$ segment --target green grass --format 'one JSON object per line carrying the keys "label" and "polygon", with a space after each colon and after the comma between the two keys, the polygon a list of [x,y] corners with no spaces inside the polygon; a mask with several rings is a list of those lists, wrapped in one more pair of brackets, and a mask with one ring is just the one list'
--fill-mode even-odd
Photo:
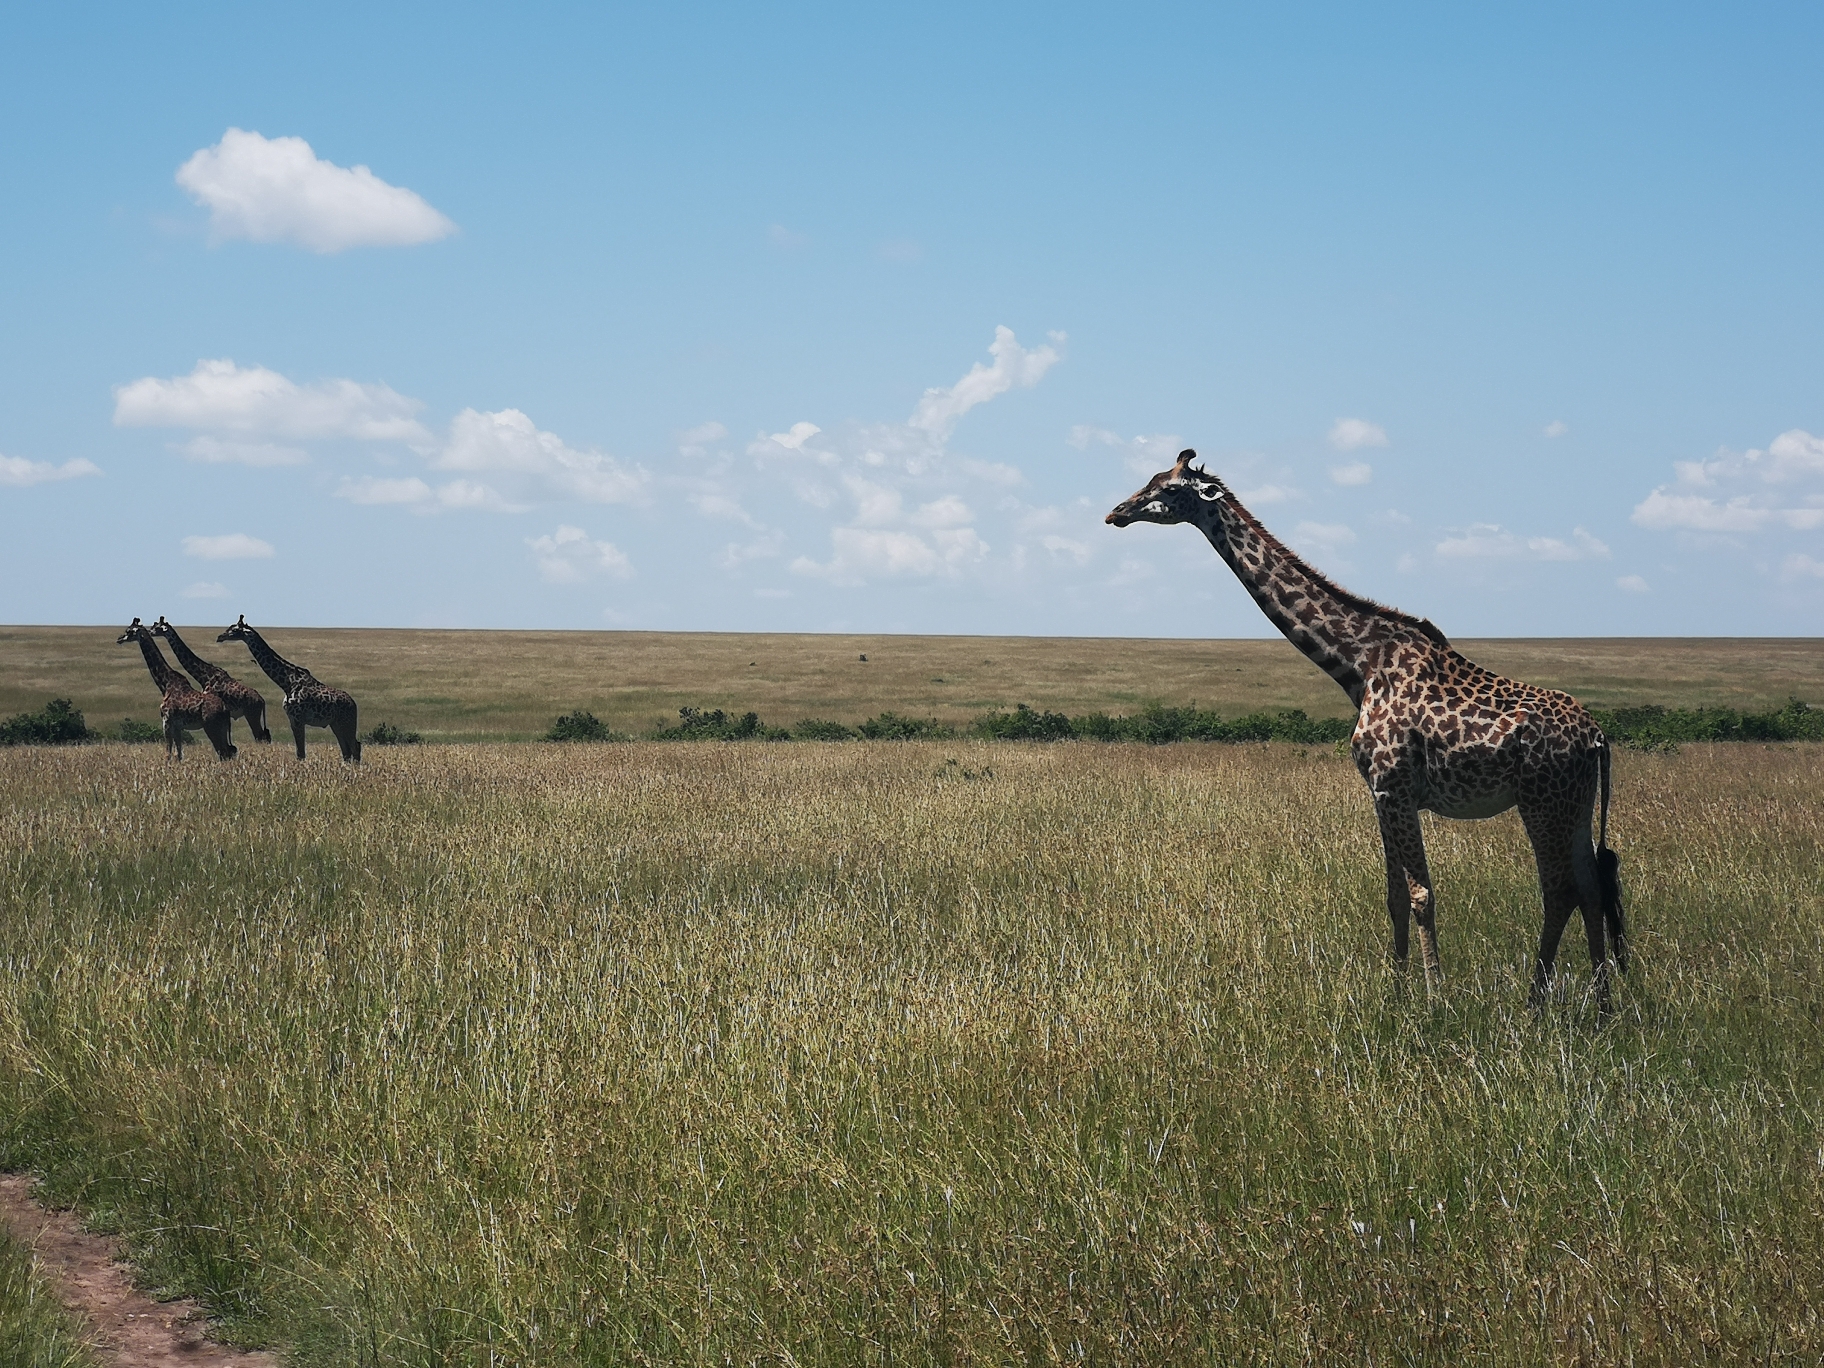
{"label": "green grass", "polygon": [[30,1251],[5,1234],[0,1232],[0,1368],[95,1368],[95,1361],[86,1348],[84,1334],[63,1309],[34,1265]]}
{"label": "green grass", "polygon": [[[815,717],[854,726],[884,711],[964,727],[981,713],[1022,704],[1070,715],[1137,713],[1149,702],[1214,710],[1227,718],[1299,707],[1315,719],[1349,716],[1348,698],[1283,639],[1226,641],[615,632],[489,632],[269,628],[273,647],[358,698],[363,729],[385,721],[434,741],[536,738],[560,715],[586,710],[617,732],[643,734],[677,721],[680,707],[756,713],[772,726]],[[1824,707],[1824,639],[1463,641],[1459,646],[1480,664],[1531,683],[1569,690],[1589,706],[1730,707],[1746,711],[1777,709],[1793,696]],[[155,720],[158,698],[137,647],[116,645],[119,627],[0,627],[0,717],[40,709],[52,698],[70,698],[93,728],[113,734],[121,719]],[[214,642],[220,624],[181,627],[188,645],[266,693],[283,744],[278,696],[241,646]]]}
{"label": "green grass", "polygon": [[1329,748],[918,742],[829,746],[406,747],[372,751],[361,771],[266,750],[235,766],[171,765],[149,747],[0,752],[0,1160],[43,1167],[53,1188],[127,1232],[154,1281],[199,1295],[243,1334],[288,1340],[309,1364],[1219,1362],[1480,1364],[1816,1361],[1824,1352],[1824,1010],[1819,747],[1737,745],[1618,757],[1615,819],[1638,963],[1606,1025],[1587,1007],[1582,950],[1568,944],[1562,998],[1537,1019],[1522,1007],[1538,914],[1531,858],[1515,820],[1429,825],[1448,983],[1435,998],[1389,974],[1378,843],[1360,778]]}

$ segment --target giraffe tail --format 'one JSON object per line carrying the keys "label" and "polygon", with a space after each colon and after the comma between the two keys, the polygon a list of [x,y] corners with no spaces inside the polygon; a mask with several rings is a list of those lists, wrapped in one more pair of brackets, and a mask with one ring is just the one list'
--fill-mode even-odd
{"label": "giraffe tail", "polygon": [[1599,836],[1597,854],[1597,871],[1603,919],[1618,967],[1625,974],[1628,967],[1628,951],[1619,878],[1619,857],[1607,844],[1607,826],[1611,792],[1611,749],[1605,739],[1599,753],[1600,793]]}

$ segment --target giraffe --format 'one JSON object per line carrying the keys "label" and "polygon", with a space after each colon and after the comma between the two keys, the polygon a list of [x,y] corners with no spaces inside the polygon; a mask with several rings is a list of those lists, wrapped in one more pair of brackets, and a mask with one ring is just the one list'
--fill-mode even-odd
{"label": "giraffe", "polygon": [[359,763],[362,747],[357,732],[357,704],[350,694],[321,684],[308,669],[282,659],[246,621],[243,614],[217,637],[218,642],[243,640],[262,671],[284,691],[283,706],[291,726],[298,759],[305,758],[305,726],[328,727],[336,736],[344,762]]}
{"label": "giraffe", "polygon": [[159,649],[150,629],[136,617],[117,640],[117,644],[138,643],[153,679],[162,692],[160,712],[167,754],[182,759],[186,729],[204,731],[220,760],[232,759],[238,752],[231,740],[231,721],[226,704],[214,695],[196,690],[187,677],[170,666]]}
{"label": "giraffe", "polygon": [[[1617,857],[1607,844],[1611,757],[1606,739],[1591,715],[1570,696],[1497,676],[1461,656],[1433,623],[1350,593],[1326,578],[1269,533],[1219,478],[1193,466],[1195,451],[1184,450],[1175,463],[1106,515],[1109,525],[1190,523],[1201,530],[1274,626],[1344,689],[1359,711],[1351,751],[1372,796],[1385,855],[1387,900],[1396,966],[1407,963],[1409,919],[1416,922],[1428,987],[1443,976],[1435,935],[1436,904],[1419,819],[1421,809],[1452,819],[1482,819],[1517,807],[1535,856],[1543,904],[1543,922],[1528,1000],[1535,1008],[1545,1000],[1561,935],[1574,908],[1582,911],[1599,1011],[1608,1012],[1610,997],[1609,953],[1623,973],[1628,962]],[[1600,837],[1591,843],[1591,811],[1600,796]]]}
{"label": "giraffe", "polygon": [[152,635],[169,641],[172,651],[191,678],[198,682],[202,690],[218,697],[227,705],[230,718],[243,717],[256,742],[270,743],[273,737],[266,724],[266,705],[262,696],[254,689],[236,679],[223,669],[203,659],[190,650],[171,624],[162,615],[149,629]]}

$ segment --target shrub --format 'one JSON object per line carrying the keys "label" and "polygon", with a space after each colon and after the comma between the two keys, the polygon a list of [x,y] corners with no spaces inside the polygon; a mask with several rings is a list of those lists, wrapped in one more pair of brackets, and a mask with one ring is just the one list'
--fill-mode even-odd
{"label": "shrub", "polygon": [[366,742],[377,745],[401,745],[418,744],[423,740],[421,734],[414,731],[406,731],[388,722],[381,722],[363,738]]}
{"label": "shrub", "polygon": [[791,740],[791,734],[786,728],[766,727],[755,712],[749,711],[737,717],[720,709],[706,711],[691,707],[679,709],[679,722],[671,727],[660,729],[652,734],[654,740]]}
{"label": "shrub", "polygon": [[18,714],[0,723],[0,744],[8,745],[29,744],[67,744],[90,740],[95,734],[87,728],[82,715],[68,699],[54,699],[38,712]]}
{"label": "shrub", "polygon": [[790,729],[791,739],[817,741],[843,741],[856,738],[858,734],[856,730],[838,722],[813,719],[804,719]]}
{"label": "shrub", "polygon": [[1824,710],[1816,710],[1794,697],[1779,710],[1760,713],[1744,713],[1728,708],[1669,709],[1659,705],[1645,705],[1612,710],[1593,710],[1593,714],[1609,740],[1637,750],[1671,749],[1685,742],[1824,740]]}
{"label": "shrub", "polygon": [[994,739],[1051,741],[1072,738],[1076,733],[1072,720],[1064,714],[1048,711],[1036,711],[1024,703],[1019,703],[1013,712],[991,712],[978,718],[972,728],[980,735]]}
{"label": "shrub", "polygon": [[947,737],[953,734],[952,729],[934,719],[922,719],[903,717],[889,711],[861,723],[858,728],[859,734],[868,739],[908,740]]}
{"label": "shrub", "polygon": [[162,739],[163,733],[160,725],[140,722],[124,717],[116,729],[116,738],[123,742],[137,743],[152,742]]}
{"label": "shrub", "polygon": [[591,713],[581,709],[571,714],[558,716],[543,739],[553,742],[580,741],[604,742],[622,739]]}

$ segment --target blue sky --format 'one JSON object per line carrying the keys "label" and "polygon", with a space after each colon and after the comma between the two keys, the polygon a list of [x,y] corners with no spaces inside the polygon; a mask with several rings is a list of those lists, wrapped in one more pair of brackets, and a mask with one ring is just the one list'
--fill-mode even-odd
{"label": "blue sky", "polygon": [[1272,528],[1351,588],[1430,616],[1454,636],[1824,633],[1824,214],[1824,12],[1812,7],[961,7],[193,7],[14,7],[0,113],[0,621],[119,623],[134,615],[260,623],[1237,636],[1271,631],[1196,532],[1100,521],[1181,445],[1195,446]]}

